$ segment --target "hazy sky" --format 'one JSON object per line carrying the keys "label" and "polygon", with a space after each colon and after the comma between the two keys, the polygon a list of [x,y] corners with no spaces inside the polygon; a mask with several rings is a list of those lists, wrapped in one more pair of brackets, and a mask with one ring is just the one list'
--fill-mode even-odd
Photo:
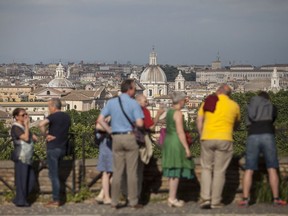
{"label": "hazy sky", "polygon": [[280,63],[288,63],[288,0],[282,0],[0,0],[0,63],[23,62],[29,63],[46,62],[57,62],[60,58],[64,63],[68,61],[101,62],[110,62],[116,61],[123,63],[130,61],[134,64],[146,64],[153,45],[158,52],[158,64],[209,64],[215,59],[219,50],[221,60],[227,65],[230,61],[239,64],[249,64],[256,65]]}

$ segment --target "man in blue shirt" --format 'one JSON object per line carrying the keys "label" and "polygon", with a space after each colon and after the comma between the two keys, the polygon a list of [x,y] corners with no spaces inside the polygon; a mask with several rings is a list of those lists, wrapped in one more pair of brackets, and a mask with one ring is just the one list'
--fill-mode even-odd
{"label": "man in blue shirt", "polygon": [[[113,166],[112,197],[112,207],[117,207],[121,189],[121,180],[126,169],[129,206],[135,208],[141,208],[142,206],[138,204],[138,178],[137,173],[139,154],[139,147],[136,141],[135,135],[133,133],[133,128],[125,116],[121,109],[118,97],[109,100],[107,104],[103,109],[97,120],[105,129],[108,133],[112,134],[113,144],[112,143],[113,161]],[[141,108],[137,101],[133,99],[136,90],[135,81],[132,79],[127,79],[122,82],[121,87],[121,93],[120,98],[125,112],[131,121],[138,127],[143,127],[143,120],[144,116]],[[105,116],[111,116],[111,129],[105,121]]]}

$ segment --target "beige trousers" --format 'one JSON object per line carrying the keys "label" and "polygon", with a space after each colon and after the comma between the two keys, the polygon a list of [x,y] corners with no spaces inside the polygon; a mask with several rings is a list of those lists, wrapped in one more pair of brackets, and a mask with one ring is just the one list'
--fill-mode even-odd
{"label": "beige trousers", "polygon": [[230,162],[233,155],[233,144],[231,141],[219,140],[202,140],[201,143],[201,165],[202,169],[201,174],[201,190],[200,195],[202,200],[211,200],[211,205],[219,204],[222,199],[222,193],[225,181],[225,176],[226,170]]}
{"label": "beige trousers", "polygon": [[139,147],[136,142],[135,135],[131,134],[126,134],[124,135],[113,135],[112,151],[113,153],[113,179],[111,189],[112,202],[111,204],[115,206],[118,204],[121,191],[121,183],[123,176],[125,169],[126,171],[127,180],[128,196],[129,204],[132,206],[138,204],[138,178],[137,174],[139,155]]}

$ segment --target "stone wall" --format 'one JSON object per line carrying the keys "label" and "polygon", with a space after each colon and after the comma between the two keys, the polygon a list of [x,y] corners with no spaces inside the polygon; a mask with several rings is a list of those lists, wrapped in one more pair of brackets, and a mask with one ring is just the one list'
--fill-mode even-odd
{"label": "stone wall", "polygon": [[[145,168],[144,172],[143,195],[144,199],[149,199],[151,195],[155,196],[159,195],[161,196],[167,194],[168,190],[168,183],[167,178],[161,176],[161,160],[153,159]],[[227,203],[238,200],[241,196],[243,171],[242,167],[244,163],[244,159],[233,158],[228,168],[226,175],[226,181],[223,194]],[[94,178],[100,177],[96,167],[97,159],[87,159],[85,162],[85,170],[83,170],[82,161],[77,159],[75,162],[75,187],[76,191],[80,189],[81,182],[87,185],[91,185],[90,189],[93,191],[98,191],[101,187],[101,181],[99,180],[94,184],[92,184]],[[197,177],[192,180],[181,180],[179,187],[179,198],[197,201],[199,197],[201,168],[197,157],[195,160],[195,176]],[[1,180],[1,177],[9,186],[13,187],[14,183],[14,165],[12,161],[0,161],[0,193],[9,190]],[[48,171],[45,165],[35,162],[34,167],[39,170],[38,174],[39,188],[41,193],[51,193],[51,184],[48,175]],[[66,182],[66,191],[71,190],[73,185],[73,162],[64,160],[61,166],[61,179]],[[287,180],[288,174],[288,158],[280,158],[280,167],[279,171],[283,179]],[[256,172],[254,177],[255,181],[266,181],[267,177],[264,164],[260,162],[260,171]],[[85,177],[81,179],[80,173],[85,173]]]}

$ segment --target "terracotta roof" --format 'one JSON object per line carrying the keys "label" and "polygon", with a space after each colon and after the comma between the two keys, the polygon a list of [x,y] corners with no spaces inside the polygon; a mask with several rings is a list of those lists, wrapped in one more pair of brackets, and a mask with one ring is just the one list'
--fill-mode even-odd
{"label": "terracotta roof", "polygon": [[7,85],[2,85],[4,86],[0,86],[0,88],[33,88],[30,86],[19,86],[17,85],[13,86],[9,85],[11,86]]}
{"label": "terracotta roof", "polygon": [[36,89],[32,92],[32,93],[36,94],[44,91],[48,91],[47,90],[55,93],[56,94],[66,94],[64,93],[63,92],[58,90],[54,88],[45,87],[41,87]]}
{"label": "terracotta roof", "polygon": [[87,96],[82,93],[78,92],[72,92],[66,96],[62,97],[61,100],[68,101],[89,101],[93,100],[91,98]]}

